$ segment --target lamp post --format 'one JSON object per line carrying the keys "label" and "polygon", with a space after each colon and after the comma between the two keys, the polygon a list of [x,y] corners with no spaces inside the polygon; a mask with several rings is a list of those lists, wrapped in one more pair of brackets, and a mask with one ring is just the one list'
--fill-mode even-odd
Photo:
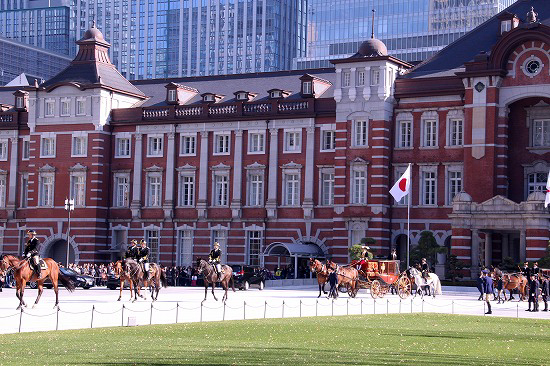
{"label": "lamp post", "polygon": [[67,238],[67,242],[66,263],[66,268],[70,267],[69,266],[69,256],[70,250],[69,252],[70,244],[70,227],[71,211],[74,210],[74,199],[65,199],[65,208],[68,212],[68,221]]}

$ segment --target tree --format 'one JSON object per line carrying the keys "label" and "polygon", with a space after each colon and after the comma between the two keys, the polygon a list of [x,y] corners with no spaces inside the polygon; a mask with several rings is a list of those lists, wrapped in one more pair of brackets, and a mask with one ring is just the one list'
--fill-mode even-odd
{"label": "tree", "polygon": [[449,278],[454,282],[458,279],[463,277],[462,272],[463,268],[464,270],[464,265],[462,261],[458,260],[457,256],[453,254],[449,254],[447,257],[446,266],[446,273],[448,274],[448,278]]}
{"label": "tree", "polygon": [[413,247],[410,253],[410,262],[413,264],[420,263],[422,258],[426,258],[430,265],[435,265],[437,261],[437,254],[442,254],[447,253],[447,248],[439,246],[436,241],[435,237],[431,231],[423,231],[420,238],[417,246]]}
{"label": "tree", "polygon": [[352,245],[349,249],[349,252],[351,260],[359,260],[361,257],[362,249],[363,251],[362,246],[368,246],[371,248],[367,251],[368,259],[373,259],[374,255],[373,253],[377,250],[371,247],[375,244],[376,244],[376,240],[372,238],[368,237],[364,237],[366,238],[362,238],[359,244]]}

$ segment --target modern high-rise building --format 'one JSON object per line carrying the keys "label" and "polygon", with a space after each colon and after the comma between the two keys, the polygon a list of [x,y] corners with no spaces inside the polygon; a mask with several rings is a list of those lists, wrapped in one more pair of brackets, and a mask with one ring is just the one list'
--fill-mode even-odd
{"label": "modern high-rise building", "polygon": [[292,67],[298,69],[324,67],[332,66],[329,60],[348,57],[354,54],[364,40],[371,37],[372,29],[372,10],[375,9],[374,31],[375,37],[383,41],[387,47],[389,54],[400,59],[411,62],[425,60],[443,48],[515,2],[517,0],[308,0],[307,15],[307,41],[305,57],[296,56]]}
{"label": "modern high-rise building", "polygon": [[[51,39],[50,35],[69,34],[64,40],[64,45],[72,56],[76,54],[75,41],[81,37],[93,21],[112,46],[109,52],[110,58],[124,76],[130,79],[145,79],[205,75],[250,73],[291,69],[292,58],[305,56],[306,0],[209,0],[50,0],[24,0],[18,1],[0,0],[0,35],[40,46],[35,38],[43,37],[43,43]],[[48,11],[58,11],[67,16],[51,25],[45,23],[55,18],[47,15]],[[53,49],[44,43],[44,48]]]}

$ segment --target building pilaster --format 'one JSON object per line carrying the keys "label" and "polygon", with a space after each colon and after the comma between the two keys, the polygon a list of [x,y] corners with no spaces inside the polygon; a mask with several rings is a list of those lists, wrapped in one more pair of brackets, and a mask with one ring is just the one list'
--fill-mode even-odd
{"label": "building pilaster", "polygon": [[132,191],[132,200],[130,206],[132,213],[132,218],[140,218],[141,208],[142,165],[143,149],[142,144],[143,136],[140,132],[135,134],[134,155],[133,180]]}
{"label": "building pilaster", "polygon": [[165,200],[163,205],[164,215],[165,219],[170,219],[173,215],[174,190],[174,186],[175,154],[175,132],[171,132],[166,135],[168,135],[167,152],[166,179]]}
{"label": "building pilaster", "polygon": [[307,135],[306,150],[305,179],[305,186],[303,206],[304,214],[304,219],[311,219],[313,216],[313,196],[314,174],[314,145],[315,127],[311,126],[306,128]]}
{"label": "building pilaster", "polygon": [[199,193],[197,203],[198,217],[201,219],[205,219],[207,215],[207,201],[208,179],[208,131],[201,131],[200,134],[201,138],[200,151],[200,160],[199,183]]}
{"label": "building pilaster", "polygon": [[277,193],[278,153],[278,129],[276,128],[269,129],[270,135],[269,175],[268,188],[268,198],[266,203],[267,215],[270,218],[275,218],[277,214],[276,212],[277,206]]}
{"label": "building pilaster", "polygon": [[243,130],[236,130],[235,133],[234,163],[233,168],[234,169],[233,176],[233,197],[231,202],[232,218],[239,218],[241,214],[241,204],[242,182],[242,156]]}

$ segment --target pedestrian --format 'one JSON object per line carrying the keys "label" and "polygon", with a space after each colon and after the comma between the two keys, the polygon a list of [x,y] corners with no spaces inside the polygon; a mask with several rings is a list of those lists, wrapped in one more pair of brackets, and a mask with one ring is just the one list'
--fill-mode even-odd
{"label": "pedestrian", "polygon": [[338,298],[338,292],[337,290],[338,286],[338,282],[337,275],[335,270],[331,268],[328,269],[329,275],[329,279],[330,289],[329,293],[328,298],[334,298],[334,299]]}
{"label": "pedestrian", "polygon": [[490,301],[490,297],[493,293],[493,281],[491,277],[489,275],[489,270],[485,270],[481,273],[483,273],[483,290],[485,294],[485,300],[487,304],[488,310],[485,314],[492,314],[491,306]]}
{"label": "pedestrian", "polygon": [[548,297],[550,293],[549,283],[549,279],[547,276],[543,276],[541,280],[542,281],[541,286],[541,294],[545,307],[542,311],[548,312]]}
{"label": "pedestrian", "polygon": [[479,298],[478,296],[478,301],[482,301],[483,299],[483,273],[482,271],[477,279],[477,288],[480,293]]}
{"label": "pedestrian", "polygon": [[502,303],[500,302],[504,303],[503,290],[503,281],[502,276],[498,276],[497,279],[497,286],[498,300],[498,304]]}
{"label": "pedestrian", "polygon": [[[537,312],[539,311],[538,306],[538,301],[539,291],[540,287],[538,279],[536,275],[532,274],[529,286],[529,290],[528,309],[525,311],[533,312]],[[531,309],[531,303],[533,303],[533,309]]]}

